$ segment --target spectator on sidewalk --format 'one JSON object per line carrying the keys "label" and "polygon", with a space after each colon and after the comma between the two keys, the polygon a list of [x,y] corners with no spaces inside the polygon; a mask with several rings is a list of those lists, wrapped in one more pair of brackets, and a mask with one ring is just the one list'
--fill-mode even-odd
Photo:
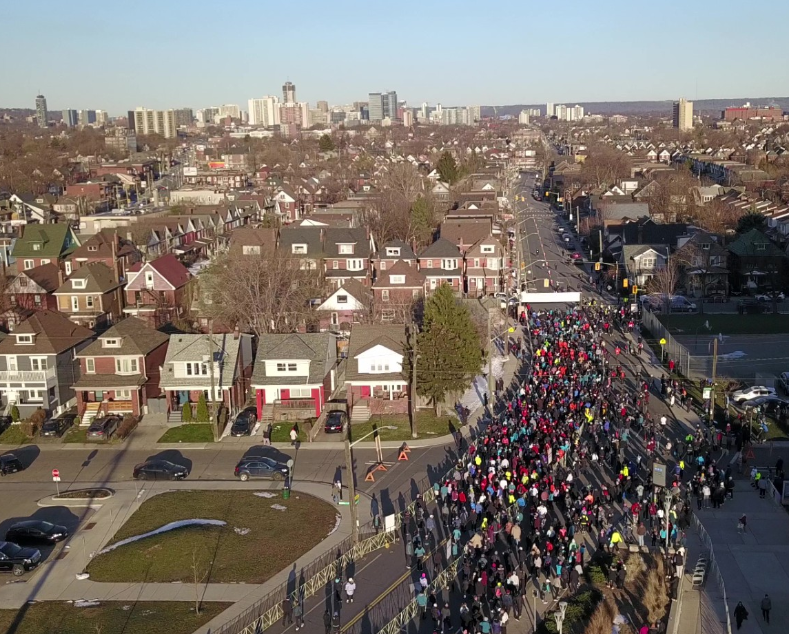
{"label": "spectator on sidewalk", "polygon": [[353,603],[354,599],[354,594],[356,590],[356,585],[353,578],[349,577],[344,587],[346,595],[346,603]]}
{"label": "spectator on sidewalk", "polygon": [[766,593],[763,598],[760,605],[763,617],[767,625],[770,623],[770,611],[772,608],[771,600],[768,594]]}

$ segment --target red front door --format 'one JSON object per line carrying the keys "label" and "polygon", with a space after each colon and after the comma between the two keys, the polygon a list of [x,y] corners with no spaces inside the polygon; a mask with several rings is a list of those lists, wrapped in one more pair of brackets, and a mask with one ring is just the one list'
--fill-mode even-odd
{"label": "red front door", "polygon": [[361,398],[369,398],[371,394],[371,390],[370,386],[361,386]]}

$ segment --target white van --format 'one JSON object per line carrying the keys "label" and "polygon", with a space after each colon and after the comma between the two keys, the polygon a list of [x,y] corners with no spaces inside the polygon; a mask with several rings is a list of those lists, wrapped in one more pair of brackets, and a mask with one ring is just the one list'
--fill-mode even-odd
{"label": "white van", "polygon": [[[663,294],[653,294],[651,295],[642,295],[639,299],[643,306],[655,311],[663,311],[666,307],[666,296]],[[670,310],[673,312],[694,312],[697,308],[696,304],[692,302],[683,296],[677,295],[670,297]]]}

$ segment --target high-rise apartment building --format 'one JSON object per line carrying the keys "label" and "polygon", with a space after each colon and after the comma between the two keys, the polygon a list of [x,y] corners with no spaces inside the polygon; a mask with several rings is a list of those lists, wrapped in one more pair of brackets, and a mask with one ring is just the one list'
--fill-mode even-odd
{"label": "high-rise apartment building", "polygon": [[248,100],[249,121],[250,125],[258,125],[268,127],[272,127],[280,124],[280,106],[278,97],[274,96],[268,96],[261,98],[255,98]]}
{"label": "high-rise apartment building", "polygon": [[218,108],[218,114],[220,118],[230,117],[234,119],[240,119],[240,107],[235,104],[224,104]]}
{"label": "high-rise apartment building", "polygon": [[555,107],[553,103],[549,102],[547,103],[546,104],[546,117],[549,118],[555,116]]}
{"label": "high-rise apartment building", "polygon": [[475,125],[481,121],[481,106],[468,106],[469,118],[468,125]]}
{"label": "high-rise apartment building", "polygon": [[383,101],[383,118],[397,119],[398,111],[398,100],[396,91],[388,91],[382,95]]}
{"label": "high-rise apartment building", "polygon": [[528,125],[530,122],[530,116],[528,111],[524,109],[520,113],[518,119],[518,123],[521,125]]}
{"label": "high-rise apartment building", "polygon": [[214,125],[217,118],[219,114],[219,108],[213,107],[204,108],[197,111],[196,116],[197,121],[205,125]]}
{"label": "high-rise apartment building", "polygon": [[78,115],[77,110],[73,109],[66,109],[62,111],[62,119],[64,124],[68,127],[75,127],[78,123]]}
{"label": "high-rise apartment building", "polygon": [[133,129],[139,134],[145,135],[154,133],[159,134],[166,138],[173,138],[177,136],[177,127],[175,123],[175,115],[174,110],[153,110],[140,107],[129,113],[134,123]]}
{"label": "high-rise apartment building", "polygon": [[289,81],[284,83],[282,88],[283,94],[283,104],[296,103],[296,86],[291,82]]}
{"label": "high-rise apartment building", "polygon": [[382,93],[368,93],[368,103],[369,121],[381,121],[384,117],[384,99]]}
{"label": "high-rise apartment building", "polygon": [[318,101],[316,106],[318,110],[324,113],[328,113],[329,111],[329,106],[328,101],[323,100],[319,101]]}
{"label": "high-rise apartment building", "polygon": [[108,112],[101,110],[96,110],[96,124],[100,126],[106,125],[108,122]]}
{"label": "high-rise apartment building", "polygon": [[123,128],[112,128],[105,133],[105,143],[106,147],[117,151],[123,154],[126,154],[137,151],[137,143],[136,134],[134,130]]}
{"label": "high-rise apartment building", "polygon": [[45,129],[48,125],[48,118],[47,103],[46,98],[40,94],[35,98],[36,118],[38,126]]}
{"label": "high-rise apartment building", "polygon": [[693,102],[680,98],[679,102],[674,102],[673,107],[673,127],[678,129],[681,131],[688,131],[693,129]]}
{"label": "high-rise apartment building", "polygon": [[177,127],[187,127],[191,125],[193,121],[194,117],[193,112],[191,108],[179,108],[174,110],[175,119],[175,123]]}
{"label": "high-rise apartment building", "polygon": [[79,110],[79,125],[84,126],[90,125],[96,122],[96,110]]}
{"label": "high-rise apartment building", "polygon": [[406,108],[403,112],[403,125],[406,127],[411,127],[414,123],[414,114],[412,109]]}

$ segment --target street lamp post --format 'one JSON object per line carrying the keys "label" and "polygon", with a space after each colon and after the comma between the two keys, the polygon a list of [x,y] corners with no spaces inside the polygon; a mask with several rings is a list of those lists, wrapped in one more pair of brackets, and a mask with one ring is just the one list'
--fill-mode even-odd
{"label": "street lamp post", "polygon": [[566,611],[568,603],[564,601],[559,603],[559,611],[554,614],[555,619],[557,627],[558,634],[562,634],[563,622],[565,619]]}
{"label": "street lamp post", "polygon": [[670,512],[673,502],[673,494],[670,488],[667,487],[664,492],[664,507],[666,526],[666,532],[665,555],[668,559],[668,553],[670,536],[670,532],[669,528],[670,524]]}
{"label": "street lamp post", "polygon": [[533,603],[533,610],[532,614],[533,618],[533,634],[536,634],[537,630],[538,622],[538,615],[536,609],[536,601],[538,596],[538,592],[535,588],[532,593]]}

